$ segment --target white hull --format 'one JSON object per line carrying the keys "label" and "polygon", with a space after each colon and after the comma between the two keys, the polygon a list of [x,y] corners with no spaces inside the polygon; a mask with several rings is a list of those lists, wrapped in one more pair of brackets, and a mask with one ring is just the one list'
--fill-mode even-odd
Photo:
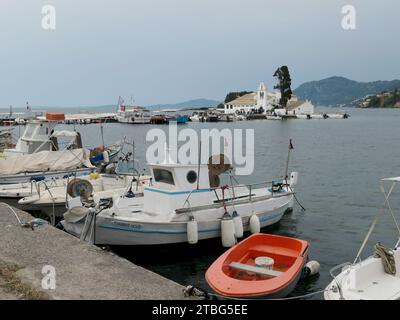
{"label": "white hull", "polygon": [[117,121],[120,123],[135,124],[150,124],[151,120],[149,119],[137,119],[139,118],[133,119],[135,120],[119,117],[117,117]]}
{"label": "white hull", "polygon": [[[361,262],[354,265],[344,267],[339,275],[338,274],[326,289],[324,296],[325,300],[400,300],[400,271],[398,266],[400,266],[400,249],[395,249],[394,254],[397,271],[396,275],[392,275],[385,273],[382,262],[380,258],[369,257]],[[338,284],[340,288],[339,291]]]}
{"label": "white hull", "polygon": [[[188,241],[187,226],[187,220],[178,222],[150,222],[130,220],[125,220],[117,215],[113,217],[100,214],[96,219],[97,228],[92,234],[91,238],[96,244],[109,245],[154,245],[163,244],[184,243]],[[261,228],[272,225],[280,221],[290,205],[294,195],[290,195],[253,203],[254,212],[259,218]],[[221,218],[223,214],[223,209],[215,209],[194,213],[195,220],[198,222],[198,239],[202,240],[221,237]],[[242,218],[244,231],[249,231],[249,221],[252,214],[251,204],[247,203],[242,205],[236,205],[236,209]],[[72,223],[62,222],[66,230],[76,236],[80,237],[84,224],[85,218],[78,223]]]}

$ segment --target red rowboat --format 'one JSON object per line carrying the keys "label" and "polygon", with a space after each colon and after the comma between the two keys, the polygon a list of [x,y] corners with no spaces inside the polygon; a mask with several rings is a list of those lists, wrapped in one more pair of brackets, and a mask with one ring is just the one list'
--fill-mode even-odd
{"label": "red rowboat", "polygon": [[304,266],[308,257],[308,242],[303,240],[274,235],[264,234],[254,234],[230,249],[218,258],[209,268],[206,273],[206,279],[208,283],[215,292],[220,295],[227,298],[278,298],[287,296],[294,289],[300,278]]}

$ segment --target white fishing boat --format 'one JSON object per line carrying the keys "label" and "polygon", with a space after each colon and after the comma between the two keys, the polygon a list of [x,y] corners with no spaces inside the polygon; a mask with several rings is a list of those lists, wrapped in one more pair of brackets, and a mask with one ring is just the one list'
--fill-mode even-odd
{"label": "white fishing boat", "polygon": [[[377,223],[380,216],[384,213],[386,208],[390,213],[400,236],[399,224],[389,203],[389,199],[395,187],[400,181],[400,177],[382,179],[382,189],[385,199],[385,204],[383,209],[375,218],[369,230],[353,263],[348,262],[337,266],[331,269],[331,274],[334,280],[328,285],[324,293],[325,300],[400,300],[400,237],[393,249],[384,247],[379,242],[374,248],[374,255],[362,260],[361,255],[366,245],[371,234]],[[384,186],[387,182],[391,185],[386,193]],[[335,275],[336,270],[340,270],[339,274]]]}
{"label": "white fishing boat", "polygon": [[147,124],[151,122],[151,114],[149,110],[143,107],[132,104],[128,105],[124,103],[121,97],[119,99],[116,116],[116,120],[121,123],[138,124]]}
{"label": "white fishing boat", "polygon": [[29,120],[26,125],[24,132],[18,140],[15,148],[3,150],[5,156],[19,155],[30,154],[41,151],[53,151],[57,150],[57,138],[51,139],[52,134],[57,124],[57,121],[37,120]]}
{"label": "white fishing boat", "polygon": [[[271,225],[280,221],[286,211],[293,206],[293,189],[297,181],[297,173],[293,172],[288,179],[279,184],[264,182],[251,185],[235,184],[231,168],[225,158],[217,165],[212,157],[207,165],[183,165],[167,161],[163,164],[149,164],[153,185],[144,187],[143,197],[128,198],[123,196],[114,196],[112,203],[105,203],[97,199],[95,207],[76,211],[72,208],[64,214],[63,226],[69,233],[96,244],[113,245],[150,245],[180,243],[196,243],[201,240],[220,237],[224,246],[228,247],[235,244],[237,238],[241,238],[246,231],[259,232],[261,228]],[[220,186],[220,177],[224,172],[232,183],[228,186]]]}
{"label": "white fishing boat", "polygon": [[[60,151],[60,145],[65,145],[64,149],[69,149],[82,148],[82,140],[79,132],[66,130],[55,130],[57,124],[65,118],[64,113],[47,113],[45,119],[32,119],[28,120],[24,131],[18,140],[14,148],[4,149],[3,156],[7,157],[34,154],[43,151]],[[122,146],[122,142],[119,142],[111,147],[113,154],[118,154]],[[57,120],[50,120],[56,115]],[[48,118],[50,114],[50,119]],[[110,154],[109,157],[113,155]]]}

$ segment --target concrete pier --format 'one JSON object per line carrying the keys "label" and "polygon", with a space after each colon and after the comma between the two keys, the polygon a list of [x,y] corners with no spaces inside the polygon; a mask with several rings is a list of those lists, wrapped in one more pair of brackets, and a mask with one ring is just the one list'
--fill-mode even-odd
{"label": "concrete pier", "polygon": [[[183,287],[176,283],[141,267],[135,265],[124,259],[90,244],[84,242],[64,232],[49,225],[40,226],[34,229],[23,227],[19,224],[13,213],[4,203],[0,203],[0,299],[184,299],[182,291]],[[41,272],[48,272],[53,266],[55,271],[55,289],[51,289],[51,280],[45,281],[44,290],[42,283],[46,275]],[[20,219],[25,222],[31,221],[33,217],[22,211],[14,209]]]}

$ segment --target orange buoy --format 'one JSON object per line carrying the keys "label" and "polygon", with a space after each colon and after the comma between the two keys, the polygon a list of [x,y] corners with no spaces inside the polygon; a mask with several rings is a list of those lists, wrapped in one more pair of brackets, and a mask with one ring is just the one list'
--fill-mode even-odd
{"label": "orange buoy", "polygon": [[46,120],[51,121],[61,121],[65,120],[65,114],[61,112],[46,112]]}

